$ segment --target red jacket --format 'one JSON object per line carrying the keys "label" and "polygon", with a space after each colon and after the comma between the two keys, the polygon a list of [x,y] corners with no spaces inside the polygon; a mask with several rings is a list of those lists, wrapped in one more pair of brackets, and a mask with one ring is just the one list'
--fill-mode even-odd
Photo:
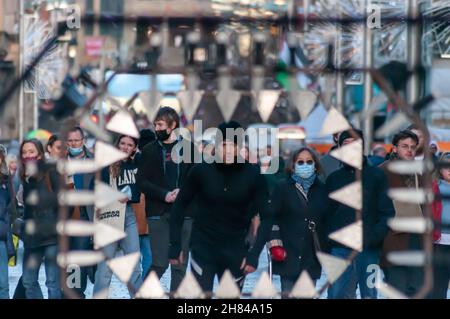
{"label": "red jacket", "polygon": [[[432,189],[435,196],[435,199],[431,205],[432,205],[432,215],[433,219],[438,225],[441,223],[442,217],[442,201],[440,197],[440,193],[439,188],[437,181],[433,181],[432,185]],[[435,242],[441,239],[441,232],[440,227],[435,227],[434,231],[433,232],[433,239]]]}

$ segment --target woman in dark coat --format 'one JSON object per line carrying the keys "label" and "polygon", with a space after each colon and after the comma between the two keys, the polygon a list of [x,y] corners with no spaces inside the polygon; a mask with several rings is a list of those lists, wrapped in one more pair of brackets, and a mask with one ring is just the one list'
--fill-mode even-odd
{"label": "woman in dark coat", "polygon": [[[25,232],[24,237],[24,251],[23,272],[22,279],[27,299],[43,299],[42,293],[37,285],[40,265],[44,261],[46,277],[46,285],[48,289],[48,299],[61,299],[61,293],[59,279],[59,269],[56,263],[56,259],[58,251],[58,246],[56,229],[57,215],[58,209],[56,196],[59,183],[59,176],[56,170],[45,165],[45,153],[42,145],[38,140],[32,139],[23,141],[20,148],[21,170],[21,175],[24,191],[24,201],[25,205],[24,216],[24,220],[29,223],[34,225],[34,232]],[[33,194],[37,195],[33,201]]]}
{"label": "woman in dark coat", "polygon": [[321,277],[321,267],[316,255],[316,250],[324,249],[325,237],[323,218],[326,213],[328,202],[328,196],[324,185],[318,178],[320,171],[319,161],[313,151],[308,148],[301,148],[293,154],[291,161],[287,167],[288,177],[277,184],[272,195],[273,213],[275,217],[275,223],[279,226],[282,245],[286,252],[286,258],[282,261],[273,261],[273,272],[280,275],[282,292],[290,292],[301,273],[306,270],[314,282]]}

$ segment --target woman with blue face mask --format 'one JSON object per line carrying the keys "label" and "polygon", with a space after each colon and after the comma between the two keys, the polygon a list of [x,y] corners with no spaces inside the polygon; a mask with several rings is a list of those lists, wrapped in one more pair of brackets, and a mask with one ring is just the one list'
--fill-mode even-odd
{"label": "woman with blue face mask", "polygon": [[[323,218],[326,214],[328,203],[328,198],[325,186],[319,179],[320,165],[317,157],[311,149],[304,147],[294,153],[287,167],[288,177],[277,184],[272,195],[272,206],[275,222],[279,227],[279,231],[283,253],[283,259],[278,256],[272,256],[273,266],[273,273],[280,275],[282,292],[286,294],[290,292],[301,274],[305,270],[314,282],[321,277],[321,267],[316,255],[317,250],[324,250],[326,241]],[[279,255],[280,247],[269,249],[273,255]]]}

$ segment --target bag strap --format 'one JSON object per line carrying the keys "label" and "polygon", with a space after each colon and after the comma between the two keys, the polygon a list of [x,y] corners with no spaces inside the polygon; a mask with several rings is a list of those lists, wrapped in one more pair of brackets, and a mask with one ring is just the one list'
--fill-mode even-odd
{"label": "bag strap", "polygon": [[51,183],[50,177],[48,172],[47,171],[44,175],[44,180],[49,192],[52,193],[53,191]]}
{"label": "bag strap", "polygon": [[[316,223],[308,218],[308,229],[311,231],[313,239],[314,247],[316,251],[322,251],[320,246],[320,242],[316,231]],[[307,195],[303,188],[300,184],[296,183],[295,182],[295,186],[298,192],[296,193],[300,196],[302,196],[307,202],[308,200]]]}

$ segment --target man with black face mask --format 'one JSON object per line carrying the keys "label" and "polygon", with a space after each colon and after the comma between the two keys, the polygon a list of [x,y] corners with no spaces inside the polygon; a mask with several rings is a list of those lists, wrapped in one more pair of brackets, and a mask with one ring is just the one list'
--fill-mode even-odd
{"label": "man with black face mask", "polygon": [[[176,136],[175,131],[179,126],[179,116],[172,108],[162,107],[157,113],[154,123],[157,140],[146,145],[143,150],[136,178],[138,187],[145,196],[146,208],[146,215],[149,228],[150,243],[152,254],[152,265],[149,272],[155,271],[160,279],[169,265],[168,255],[169,243],[169,213],[188,172],[194,163],[194,155],[195,149],[194,144]],[[187,264],[187,260],[185,263],[171,267],[171,281],[170,290],[175,291],[184,277]],[[187,255],[192,222],[189,212],[184,220],[182,233],[183,249]],[[178,151],[178,142],[182,150],[190,149],[191,160],[179,163],[172,155],[181,156]]]}

